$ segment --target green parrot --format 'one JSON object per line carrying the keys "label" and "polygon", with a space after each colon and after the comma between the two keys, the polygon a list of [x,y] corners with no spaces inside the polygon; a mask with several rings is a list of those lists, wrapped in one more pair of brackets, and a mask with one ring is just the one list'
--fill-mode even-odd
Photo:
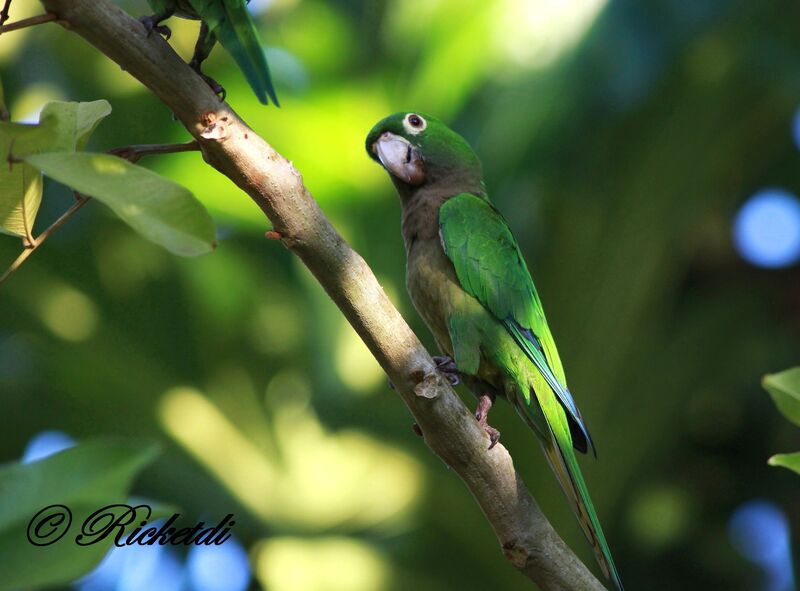
{"label": "green parrot", "polygon": [[407,258],[406,286],[413,303],[434,336],[444,356],[435,359],[452,383],[454,373],[479,397],[476,417],[490,438],[489,450],[496,444],[500,434],[487,423],[487,416],[497,396],[506,397],[529,427],[536,433],[551,467],[604,572],[621,591],[622,585],[574,453],[596,450],[579,411],[566,384],[565,373],[543,311],[542,305],[514,236],[504,218],[488,199],[479,159],[465,139],[431,116],[415,113],[395,113],[376,124],[366,138],[367,153],[388,171],[402,203],[402,230]]}
{"label": "green parrot", "polygon": [[268,104],[268,96],[277,107],[279,103],[272,83],[267,62],[254,24],[245,6],[250,0],[147,0],[155,14],[139,18],[148,34],[155,30],[169,38],[170,30],[165,26],[159,25],[162,21],[174,15],[184,18],[201,21],[200,32],[190,64],[219,95],[225,96],[225,90],[211,78],[203,74],[200,69],[202,62],[207,58],[217,41],[230,53],[244,74],[261,103]]}

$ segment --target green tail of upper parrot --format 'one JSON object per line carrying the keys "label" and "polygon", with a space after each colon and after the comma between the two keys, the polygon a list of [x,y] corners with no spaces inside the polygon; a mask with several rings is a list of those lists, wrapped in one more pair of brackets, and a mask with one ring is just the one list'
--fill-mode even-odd
{"label": "green tail of upper parrot", "polygon": [[279,107],[279,103],[272,82],[266,58],[253,22],[249,15],[244,0],[189,0],[196,8],[202,20],[207,24],[212,35],[215,35],[224,48],[230,53],[243,72],[259,100],[264,104],[268,103],[267,96]]}
{"label": "green tail of upper parrot", "polygon": [[208,55],[216,40],[230,53],[245,76],[261,104],[268,104],[270,98],[277,107],[279,103],[273,86],[266,57],[253,21],[247,10],[246,0],[147,0],[156,14],[156,20],[162,20],[173,14],[186,18],[200,19],[207,29],[209,35],[199,40],[193,61],[201,62]]}
{"label": "green tail of upper parrot", "polygon": [[414,304],[444,353],[453,358],[463,380],[480,398],[506,397],[538,437],[550,465],[605,575],[622,591],[622,583],[592,503],[575,454],[596,449],[566,383],[566,377],[537,292],[516,241],[506,221],[489,201],[482,179],[481,164],[468,142],[435,118],[416,113],[396,113],[379,122],[368,135],[366,145],[369,155],[386,168],[399,194],[403,208],[402,227],[407,256],[407,288]]}

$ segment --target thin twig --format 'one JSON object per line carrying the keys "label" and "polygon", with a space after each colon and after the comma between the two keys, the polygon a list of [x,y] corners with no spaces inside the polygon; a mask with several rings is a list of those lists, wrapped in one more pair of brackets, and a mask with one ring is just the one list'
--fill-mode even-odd
{"label": "thin twig", "polygon": [[9,18],[9,13],[10,5],[12,0],[5,0],[3,8],[0,12],[0,27],[2,27]]}
{"label": "thin twig", "polygon": [[48,13],[46,14],[40,15],[28,18],[13,22],[7,25],[0,26],[0,34],[33,26],[57,20],[57,15],[52,13]]}
{"label": "thin twig", "polygon": [[167,144],[151,144],[133,145],[112,149],[108,153],[125,159],[133,163],[145,156],[192,151],[199,151],[200,147],[196,139],[185,143]]}
{"label": "thin twig", "polygon": [[0,277],[0,284],[2,284],[13,272],[17,270],[32,253],[53,233],[78,211],[90,198],[75,192],[76,202],[45,230],[29,244],[17,258]]}
{"label": "thin twig", "polygon": [[[36,238],[32,237],[30,230],[25,238],[25,249],[0,277],[0,285],[27,260],[34,251],[54,232],[60,227],[91,198],[74,191],[76,201],[72,206]],[[198,151],[200,147],[197,140],[184,143],[168,144],[156,144],[134,145],[112,149],[108,153],[127,160],[134,163],[144,156],[192,151]],[[13,164],[15,161],[9,152],[9,165]],[[23,204],[23,216],[25,215],[24,202]]]}

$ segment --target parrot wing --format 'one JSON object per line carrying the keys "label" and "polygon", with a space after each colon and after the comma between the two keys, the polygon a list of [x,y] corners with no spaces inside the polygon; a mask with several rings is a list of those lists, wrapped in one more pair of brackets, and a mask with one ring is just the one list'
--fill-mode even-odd
{"label": "parrot wing", "polygon": [[520,347],[536,366],[567,412],[576,449],[583,451],[594,448],[592,440],[571,394],[567,388],[563,367],[553,338],[545,318],[542,305],[516,241],[502,215],[486,200],[472,194],[464,193],[450,199],[443,204],[439,212],[440,234],[445,252],[453,264],[463,289],[475,298],[503,324]]}

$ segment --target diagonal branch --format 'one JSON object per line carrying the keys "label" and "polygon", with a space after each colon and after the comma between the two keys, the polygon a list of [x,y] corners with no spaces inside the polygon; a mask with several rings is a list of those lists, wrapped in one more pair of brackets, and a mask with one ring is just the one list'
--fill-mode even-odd
{"label": "diagonal branch", "polygon": [[297,169],[243,122],[226,103],[221,102],[201,78],[190,69],[159,35],[147,37],[141,24],[108,0],[42,0],[47,10],[149,88],[168,107],[198,141],[205,160],[238,185],[271,219],[277,237],[303,261],[334,301],[389,376],[420,427],[428,446],[458,473],[476,499],[495,532],[507,558],[544,591],[600,591],[604,588],[553,530],[515,470],[509,453],[499,444],[489,452],[486,435],[435,366],[425,349],[388,299],[367,265],[333,228],[307,190]]}

